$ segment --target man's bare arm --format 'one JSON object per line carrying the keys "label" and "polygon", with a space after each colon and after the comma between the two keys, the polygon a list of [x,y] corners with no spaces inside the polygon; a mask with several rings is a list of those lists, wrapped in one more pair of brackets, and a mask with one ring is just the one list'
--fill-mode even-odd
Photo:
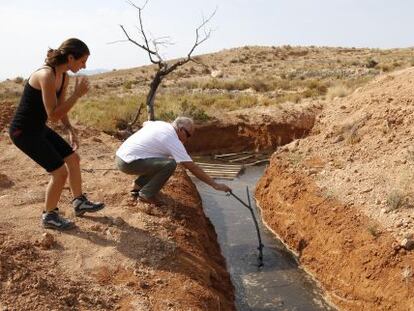
{"label": "man's bare arm", "polygon": [[200,180],[209,185],[215,189],[220,191],[229,192],[231,191],[231,188],[224,184],[215,182],[215,180],[213,179],[199,167],[196,163],[192,162],[182,162],[181,164],[187,169],[196,177]]}

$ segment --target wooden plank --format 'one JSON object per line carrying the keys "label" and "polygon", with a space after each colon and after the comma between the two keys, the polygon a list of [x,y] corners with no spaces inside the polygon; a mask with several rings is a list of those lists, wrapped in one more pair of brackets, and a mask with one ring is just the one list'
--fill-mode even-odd
{"label": "wooden plank", "polygon": [[[212,178],[221,179],[232,180],[237,177],[235,176],[209,176]],[[195,177],[191,172],[187,173],[190,175],[188,176]]]}
{"label": "wooden plank", "polygon": [[237,162],[249,159],[255,156],[256,155],[249,155],[247,156],[246,156],[230,160],[228,161],[232,163],[234,162]]}
{"label": "wooden plank", "polygon": [[239,174],[229,173],[219,173],[215,172],[217,173],[206,173],[210,176],[233,176],[235,177]]}
{"label": "wooden plank", "polygon": [[240,175],[238,173],[230,172],[219,172],[215,171],[217,172],[205,172],[206,174],[211,175],[216,175],[231,176],[236,176]]}
{"label": "wooden plank", "polygon": [[242,168],[243,167],[232,168],[216,167],[210,166],[212,167],[199,166],[204,170],[217,170],[228,171],[239,172]]}
{"label": "wooden plank", "polygon": [[227,174],[237,174],[240,172],[238,171],[231,171],[215,170],[202,170],[205,171],[207,173],[215,173],[220,174],[218,173]]}
{"label": "wooden plank", "polygon": [[214,158],[217,159],[223,158],[236,156],[244,154],[248,154],[252,152],[236,152],[238,153],[234,153],[222,154],[214,155]]}
{"label": "wooden plank", "polygon": [[207,166],[212,167],[227,167],[231,168],[236,167],[241,167],[241,165],[239,164],[228,164],[212,163],[196,162],[195,162],[197,165],[205,167]]}
{"label": "wooden plank", "polygon": [[223,175],[232,175],[236,176],[239,175],[239,172],[228,172],[212,171],[204,171],[205,173],[209,175],[213,174],[218,175],[222,174]]}
{"label": "wooden plank", "polygon": [[199,165],[200,167],[211,168],[228,169],[232,169],[234,170],[239,169],[243,166],[241,165],[226,166],[218,165]]}
{"label": "wooden plank", "polygon": [[[237,177],[244,168],[242,165],[236,164],[222,164],[210,163],[194,162],[198,165],[212,178],[221,179],[226,179],[231,180]],[[194,176],[189,172],[188,172],[190,176]]]}
{"label": "wooden plank", "polygon": [[252,166],[261,164],[265,163],[269,163],[271,161],[268,159],[263,159],[261,160],[260,160],[249,163],[244,164],[244,166]]}

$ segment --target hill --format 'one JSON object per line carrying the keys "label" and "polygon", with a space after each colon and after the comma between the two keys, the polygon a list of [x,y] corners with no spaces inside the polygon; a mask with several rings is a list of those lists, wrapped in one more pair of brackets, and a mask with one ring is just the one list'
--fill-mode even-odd
{"label": "hill", "polygon": [[[387,50],[355,48],[303,47],[282,46],[276,47],[247,46],[196,56],[198,63],[190,63],[176,70],[163,81],[156,99],[156,114],[159,119],[172,119],[178,114],[190,115],[201,122],[212,119],[224,112],[243,108],[276,106],[285,102],[297,103],[309,99],[331,99],[345,96],[380,74],[414,65],[413,49],[391,49]],[[72,117],[81,122],[103,130],[112,131],[121,120],[131,120],[138,108],[139,104],[144,102],[155,69],[154,65],[123,70],[118,70],[90,76],[91,90],[73,110]],[[22,89],[24,78],[17,78],[0,83],[0,100],[17,101]],[[146,117],[144,113],[141,118],[141,123]]]}
{"label": "hill", "polygon": [[[181,113],[197,119],[197,139],[189,143],[190,150],[199,153],[263,150],[275,152],[256,193],[265,222],[297,254],[301,264],[319,280],[336,305],[345,310],[410,310],[413,304],[413,270],[412,235],[414,231],[412,173],[414,151],[411,147],[414,79],[412,49],[375,50],[371,49],[284,46],[280,47],[245,47],[198,56],[199,62],[179,69],[164,81],[156,100],[157,117],[167,121]],[[179,171],[164,191],[169,205],[166,210],[152,210],[128,200],[129,181],[111,170],[92,170],[112,167],[113,154],[120,142],[102,132],[114,133],[133,116],[139,104],[143,102],[154,70],[153,66],[112,71],[90,77],[92,89],[71,114],[83,131],[81,154],[84,168],[93,169],[84,173],[88,191],[108,202],[108,208],[97,216],[79,219],[79,226],[74,233],[53,235],[53,247],[40,237],[43,232],[37,223],[44,185],[48,177],[10,144],[5,131],[24,83],[23,77],[0,83],[1,172],[0,179],[0,246],[1,271],[13,271],[2,274],[0,296],[9,308],[33,307],[36,299],[46,304],[46,294],[59,287],[54,278],[59,274],[68,283],[53,296],[62,308],[80,307],[108,311],[115,306],[125,311],[132,306],[138,310],[165,306],[179,310],[185,308],[216,310],[218,305],[231,309],[233,291],[211,226],[202,213],[199,196],[183,171]],[[95,286],[96,290],[81,297],[75,288],[88,289],[86,281]],[[183,283],[186,293],[174,290]],[[183,192],[177,191],[176,182],[185,188]]]}
{"label": "hill", "polygon": [[[410,310],[414,304],[413,295],[413,269],[414,255],[411,251],[414,246],[413,236],[414,230],[413,201],[414,189],[412,184],[414,163],[412,142],[413,124],[410,119],[414,112],[414,69],[410,68],[393,73],[380,76],[348,96],[325,103],[309,136],[291,143],[277,150],[272,157],[271,164],[258,186],[257,197],[269,226],[297,252],[303,265],[321,281],[336,304],[346,310]],[[275,217],[286,212],[287,217]]]}

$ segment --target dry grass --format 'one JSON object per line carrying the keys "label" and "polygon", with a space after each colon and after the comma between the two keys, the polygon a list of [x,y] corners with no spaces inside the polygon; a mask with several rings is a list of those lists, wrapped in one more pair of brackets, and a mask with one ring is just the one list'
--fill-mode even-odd
{"label": "dry grass", "polygon": [[[247,46],[245,47],[226,50],[216,53],[197,56],[197,61],[204,64],[190,64],[174,71],[162,83],[156,101],[156,113],[158,118],[169,119],[178,114],[189,114],[200,120],[206,120],[218,113],[241,108],[277,105],[284,102],[297,103],[306,98],[327,99],[346,96],[379,74],[414,65],[413,49],[393,49],[389,50],[344,48],[275,46],[269,47]],[[124,70],[116,70],[90,77],[91,89],[86,98],[76,105],[71,115],[81,121],[101,129],[112,128],[118,119],[128,120],[132,117],[139,105],[144,100],[156,68],[151,65]],[[0,100],[17,101],[23,88],[24,77],[16,78],[0,83]],[[223,75],[219,78],[211,78],[212,71],[220,71]]]}
{"label": "dry grass", "polygon": [[90,125],[98,129],[108,131],[114,129],[118,121],[122,119],[131,121],[138,106],[137,102],[144,101],[144,97],[138,99],[131,96],[129,97],[109,97],[101,100],[95,99],[85,99],[78,103],[71,111],[71,117],[84,124]]}
{"label": "dry grass", "polygon": [[395,210],[399,208],[402,204],[403,203],[404,195],[400,190],[394,190],[390,192],[387,198],[387,204],[390,210]]}
{"label": "dry grass", "polygon": [[378,238],[380,236],[381,232],[378,227],[379,226],[374,225],[369,227],[368,226],[368,231],[374,238]]}
{"label": "dry grass", "polygon": [[401,273],[402,276],[402,280],[407,284],[408,284],[410,280],[411,280],[413,276],[413,272],[411,267],[410,266],[406,266]]}
{"label": "dry grass", "polygon": [[338,84],[329,88],[327,92],[327,98],[331,100],[337,97],[341,98],[346,96],[350,94],[353,91],[345,85],[339,84]]}

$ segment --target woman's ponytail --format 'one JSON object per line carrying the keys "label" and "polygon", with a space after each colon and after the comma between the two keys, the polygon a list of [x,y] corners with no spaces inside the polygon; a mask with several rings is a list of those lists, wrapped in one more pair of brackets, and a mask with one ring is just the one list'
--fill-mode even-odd
{"label": "woman's ponytail", "polygon": [[89,49],[86,44],[82,41],[78,39],[74,38],[70,38],[62,43],[58,49],[53,49],[49,48],[45,62],[47,66],[55,67],[59,65],[64,64],[68,62],[68,56],[71,55],[76,59],[78,59],[84,56],[90,54]]}

